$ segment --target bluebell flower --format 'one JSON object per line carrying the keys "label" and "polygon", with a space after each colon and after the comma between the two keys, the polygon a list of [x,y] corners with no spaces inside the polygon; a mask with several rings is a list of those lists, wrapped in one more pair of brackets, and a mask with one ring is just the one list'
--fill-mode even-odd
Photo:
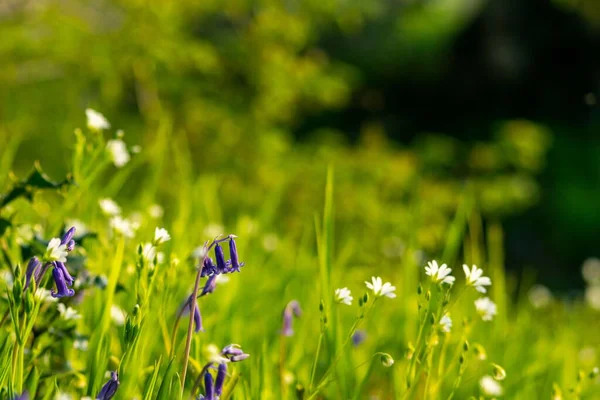
{"label": "bluebell flower", "polygon": [[110,400],[116,393],[119,387],[120,383],[118,379],[118,373],[112,370],[110,379],[101,389],[96,398],[98,400]]}
{"label": "bluebell flower", "polygon": [[51,296],[55,298],[69,297],[74,295],[74,290],[68,288],[62,270],[56,266],[56,263],[53,269],[52,274],[57,288],[56,292],[52,291]]}
{"label": "bluebell flower", "polygon": [[205,388],[205,395],[204,399],[207,400],[215,400],[215,395],[212,375],[210,374],[208,370],[207,371],[206,369],[204,378]]}
{"label": "bluebell flower", "polygon": [[283,327],[280,333],[284,336],[292,336],[294,332],[292,328],[292,324],[294,315],[297,317],[301,317],[302,311],[299,304],[297,300],[291,300],[286,306],[283,312]]}
{"label": "bluebell flower", "polygon": [[225,357],[230,361],[233,362],[238,362],[243,360],[249,357],[251,355],[244,353],[240,346],[236,344],[231,344],[222,349],[221,355]]}
{"label": "bluebell flower", "polygon": [[20,395],[21,396],[17,395],[11,399],[15,400],[29,400],[30,398],[28,391],[22,391],[24,392]]}
{"label": "bluebell flower", "polygon": [[36,256],[32,257],[28,264],[26,271],[26,279],[25,290],[29,285],[30,283],[32,278],[37,282],[38,278],[41,273],[41,268],[42,264]]}
{"label": "bluebell flower", "polygon": [[67,248],[66,248],[68,252],[74,251],[73,250],[75,246],[75,241],[73,239],[71,240],[67,243]]}
{"label": "bluebell flower", "polygon": [[68,286],[72,286],[74,282],[74,278],[70,275],[66,267],[63,262],[57,261],[55,263],[54,261],[55,268],[56,268],[60,269],[63,275],[66,282],[67,282]]}
{"label": "bluebell flower", "polygon": [[217,243],[215,246],[215,256],[217,264],[217,273],[226,273],[227,271],[227,265],[225,261],[224,254],[222,247]]}
{"label": "bluebell flower", "polygon": [[227,371],[227,367],[225,362],[219,364],[216,380],[215,385],[215,395],[217,396],[221,396],[224,382],[226,375]]}
{"label": "bluebell flower", "polygon": [[352,341],[354,346],[358,346],[362,343],[363,343],[367,336],[365,331],[363,330],[356,330],[352,336]]}
{"label": "bluebell flower", "polygon": [[208,279],[200,295],[201,296],[203,296],[210,293],[213,293],[216,287],[216,281],[217,275],[211,275]]}
{"label": "bluebell flower", "polygon": [[[193,301],[196,302],[196,305],[194,309],[194,313],[193,317],[195,326],[195,331],[196,333],[200,332],[204,332],[204,329],[202,323],[202,319],[198,304],[194,298]],[[192,298],[191,294],[188,299],[188,303],[189,303],[188,309],[191,310],[192,306]]]}
{"label": "bluebell flower", "polygon": [[[68,248],[68,246],[72,240],[75,233],[76,229],[75,227],[71,227],[63,236],[61,240],[61,244],[66,244]],[[73,247],[74,245],[74,240],[73,242]]]}
{"label": "bluebell flower", "polygon": [[245,263],[240,263],[235,242],[234,240],[235,236],[230,234],[229,239],[229,247],[231,262],[231,271],[240,271],[240,266],[241,268],[244,264]]}
{"label": "bluebell flower", "polygon": [[203,266],[201,276],[204,277],[219,273],[217,271],[217,267],[214,265],[213,260],[209,257],[205,257],[203,262]]}

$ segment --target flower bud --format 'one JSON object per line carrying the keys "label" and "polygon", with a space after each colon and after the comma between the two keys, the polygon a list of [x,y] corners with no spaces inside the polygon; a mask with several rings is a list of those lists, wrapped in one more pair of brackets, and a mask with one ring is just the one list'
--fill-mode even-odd
{"label": "flower bud", "polygon": [[463,349],[465,352],[469,350],[469,344],[467,340],[465,340],[465,342],[463,344]]}
{"label": "flower bud", "polygon": [[394,360],[392,356],[386,353],[383,353],[381,356],[381,361],[382,365],[386,367],[390,367],[394,364]]}
{"label": "flower bud", "polygon": [[494,363],[492,364],[493,370],[492,374],[495,380],[499,381],[504,380],[506,376],[506,372],[505,371],[502,367],[497,364]]}
{"label": "flower bud", "polygon": [[417,294],[420,295],[422,294],[423,290],[421,283],[420,282],[417,288]]}

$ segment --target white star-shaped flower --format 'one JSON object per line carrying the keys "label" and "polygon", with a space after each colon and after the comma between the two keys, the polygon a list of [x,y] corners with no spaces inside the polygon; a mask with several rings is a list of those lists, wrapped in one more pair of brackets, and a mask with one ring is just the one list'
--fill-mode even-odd
{"label": "white star-shaped flower", "polygon": [[335,301],[341,304],[350,305],[352,304],[353,298],[351,295],[351,291],[346,287],[342,288],[340,288],[335,290]]}
{"label": "white star-shaped flower", "polygon": [[111,227],[117,232],[128,238],[133,238],[135,235],[135,230],[133,225],[130,221],[119,216],[114,216],[110,221]]}
{"label": "white star-shaped flower", "polygon": [[491,279],[488,277],[482,276],[483,270],[479,268],[475,265],[472,266],[471,271],[467,265],[463,264],[463,269],[465,273],[467,286],[471,286],[475,287],[478,292],[482,293],[486,293],[486,289],[485,286],[491,286]]}
{"label": "white star-shaped flower", "polygon": [[487,297],[483,297],[476,300],[475,305],[477,311],[481,316],[483,321],[491,321],[497,313],[497,307],[495,303]]}
{"label": "white star-shaped flower", "polygon": [[57,238],[52,238],[49,243],[46,250],[45,259],[50,262],[55,261],[66,262],[66,258],[68,253],[66,247],[68,246],[65,244],[61,244],[61,239]]}
{"label": "white star-shaped flower", "polygon": [[111,125],[105,117],[100,113],[88,107],[85,111],[87,119],[87,123],[88,127],[92,130],[100,131],[105,129],[109,129]]}
{"label": "white star-shaped flower", "polygon": [[152,243],[145,243],[142,248],[142,255],[143,259],[149,263],[153,263],[157,254],[156,249]]}
{"label": "white star-shaped flower", "polygon": [[443,332],[449,333],[451,331],[452,325],[452,321],[448,313],[446,313],[441,319],[439,324]]}
{"label": "white star-shaped flower", "polygon": [[486,375],[486,376],[482,377],[479,383],[482,390],[486,395],[491,396],[501,396],[503,392],[502,386],[497,382],[490,376]]}
{"label": "white star-shaped flower", "polygon": [[163,228],[161,228],[155,227],[154,243],[157,245],[164,243],[170,240],[171,238],[167,230]]}
{"label": "white star-shaped flower", "polygon": [[109,140],[106,145],[106,149],[108,152],[113,163],[117,168],[121,168],[129,162],[131,158],[126,145],[124,141],[120,139],[116,139],[114,140]]}
{"label": "white star-shaped flower", "polygon": [[436,260],[428,261],[428,266],[425,266],[426,275],[430,276],[433,281],[439,283],[447,283],[451,285],[455,282],[455,277],[449,275],[452,270],[448,268],[446,264],[439,266]]}
{"label": "white star-shaped flower", "polygon": [[116,202],[109,198],[104,198],[99,200],[99,203],[100,207],[105,215],[112,216],[118,215],[121,213],[121,209],[117,203]]}
{"label": "white star-shaped flower", "polygon": [[382,297],[384,296],[390,298],[394,298],[397,296],[394,292],[396,289],[396,287],[391,285],[391,283],[387,282],[384,285],[380,277],[372,277],[372,282],[365,281],[367,288],[373,291],[374,295],[377,297]]}
{"label": "white star-shaped flower", "polygon": [[62,318],[66,320],[72,320],[79,319],[82,317],[81,316],[77,311],[70,307],[66,307],[63,303],[59,303],[57,306],[59,312]]}

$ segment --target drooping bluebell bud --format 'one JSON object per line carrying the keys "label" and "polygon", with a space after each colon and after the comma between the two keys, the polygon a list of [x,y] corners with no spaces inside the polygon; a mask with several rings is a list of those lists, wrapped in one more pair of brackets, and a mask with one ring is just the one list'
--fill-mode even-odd
{"label": "drooping bluebell bud", "polygon": [[234,235],[230,235],[229,246],[232,270],[235,271],[240,271],[240,266],[241,268],[244,264],[245,263],[240,263],[237,251],[236,244],[234,240],[235,236]]}
{"label": "drooping bluebell bud", "polygon": [[55,298],[69,297],[75,294],[74,290],[68,288],[62,270],[55,265],[52,272],[53,276],[56,286],[56,292],[54,291],[51,292],[51,296]]}
{"label": "drooping bluebell bud", "polygon": [[74,278],[70,275],[66,267],[63,262],[57,261],[55,262],[54,263],[55,267],[60,269],[68,285],[68,286],[72,286],[74,282]]}
{"label": "drooping bluebell bud", "polygon": [[215,395],[217,396],[221,396],[224,383],[227,371],[227,367],[225,362],[223,362],[219,365],[215,384]]}
{"label": "drooping bluebell bud", "polygon": [[21,396],[17,395],[11,399],[15,400],[29,400],[30,398],[29,394],[27,390],[26,390],[20,395]]}
{"label": "drooping bluebell bud", "polygon": [[120,383],[118,379],[118,373],[115,371],[111,372],[111,377],[109,381],[102,387],[99,393],[96,398],[98,400],[110,400],[116,393],[119,387]]}
{"label": "drooping bluebell bud", "polygon": [[201,276],[203,277],[210,276],[217,273],[217,268],[214,264],[212,259],[209,257],[205,257],[203,261],[203,266]]}
{"label": "drooping bluebell bud", "polygon": [[221,355],[227,358],[232,362],[242,361],[250,356],[249,354],[243,352],[240,346],[236,344],[231,344],[222,349]]}
{"label": "drooping bluebell bud", "polygon": [[284,336],[292,336],[294,332],[292,328],[293,316],[299,317],[303,313],[297,300],[291,300],[286,306],[283,312],[283,327],[280,333]]}
{"label": "drooping bluebell bud", "polygon": [[215,247],[215,255],[217,266],[216,265],[217,271],[217,273],[222,273],[226,272],[227,268],[222,247],[218,244],[216,244]]}
{"label": "drooping bluebell bud", "polygon": [[216,275],[211,275],[208,279],[204,287],[200,296],[203,296],[210,293],[213,293],[216,287],[216,281],[217,275],[215,274]]}
{"label": "drooping bluebell bud", "polygon": [[74,251],[73,250],[75,246],[75,242],[74,240],[70,240],[67,244],[67,248],[66,248],[68,252]]}
{"label": "drooping bluebell bud", "polygon": [[204,329],[202,323],[202,319],[198,304],[197,305],[196,299],[192,299],[192,298],[191,294],[188,300],[189,306],[188,310],[192,309],[193,304],[195,304],[194,311],[193,320],[194,318],[195,329],[194,329],[196,333],[200,332],[204,332]]}
{"label": "drooping bluebell bud", "polygon": [[63,236],[61,240],[61,245],[63,244],[67,244],[72,240],[76,230],[75,227],[71,227]]}
{"label": "drooping bluebell bud", "polygon": [[41,272],[41,268],[42,264],[36,256],[32,257],[27,266],[26,273],[26,279],[25,290],[29,285],[32,279],[37,280],[38,277]]}

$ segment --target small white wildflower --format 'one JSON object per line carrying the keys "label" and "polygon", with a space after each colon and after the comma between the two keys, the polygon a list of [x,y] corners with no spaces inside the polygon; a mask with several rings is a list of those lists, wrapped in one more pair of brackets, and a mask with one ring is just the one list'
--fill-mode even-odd
{"label": "small white wildflower", "polygon": [[451,331],[452,325],[452,321],[448,313],[446,313],[440,320],[439,324],[443,332],[449,333]]}
{"label": "small white wildflower", "polygon": [[215,280],[217,284],[224,284],[229,282],[230,281],[230,277],[227,275],[219,274],[218,276],[217,274],[216,280]]}
{"label": "small white wildflower", "polygon": [[121,213],[121,209],[119,206],[116,202],[109,198],[104,198],[99,200],[99,203],[100,207],[105,215],[110,216],[115,216],[120,214]]}
{"label": "small white wildflower", "polygon": [[141,153],[142,149],[143,148],[139,145],[135,145],[131,147],[131,152],[135,154],[137,154]]}
{"label": "small white wildflower", "polygon": [[161,218],[164,214],[164,210],[161,206],[157,204],[153,204],[148,208],[148,212],[151,217],[155,219],[157,219]]}
{"label": "small white wildflower", "polygon": [[205,357],[209,362],[218,363],[225,362],[229,362],[229,360],[225,357],[221,355],[221,349],[215,344],[212,343],[207,345],[203,348],[203,352]]}
{"label": "small white wildflower", "polygon": [[268,234],[263,237],[262,245],[266,252],[272,252],[276,250],[279,244],[279,240],[277,236],[277,235],[270,233],[272,234]]}
{"label": "small white wildflower", "polygon": [[495,303],[487,297],[483,297],[485,298],[480,298],[475,301],[475,306],[477,311],[481,316],[484,321],[491,321],[497,313],[497,308]]}
{"label": "small white wildflower", "polygon": [[430,276],[433,281],[439,283],[447,283],[451,285],[455,282],[455,277],[449,275],[452,270],[448,268],[446,264],[439,266],[436,260],[428,261],[428,266],[425,267],[426,275]]}
{"label": "small white wildflower", "polygon": [[594,309],[596,310],[600,310],[600,286],[591,286],[586,288],[585,293],[585,299],[589,306]]}
{"label": "small white wildflower", "polygon": [[84,339],[76,339],[73,344],[73,347],[78,350],[83,351],[87,351],[88,347],[88,340]]}
{"label": "small white wildflower", "polygon": [[144,260],[150,263],[154,262],[154,260],[156,256],[156,249],[152,243],[145,243],[142,248],[142,256]]}
{"label": "small white wildflower", "polygon": [[486,395],[491,396],[501,396],[503,392],[502,386],[490,376],[487,375],[482,377],[479,383],[482,390]]}
{"label": "small white wildflower", "polygon": [[381,355],[381,359],[380,359],[383,366],[387,367],[391,367],[394,363],[395,361],[391,355],[386,353],[384,353]]}
{"label": "small white wildflower", "polygon": [[35,298],[38,300],[42,302],[54,302],[58,301],[58,299],[51,296],[51,291],[47,289],[43,288],[37,288],[35,294]]}
{"label": "small white wildflower", "polygon": [[131,222],[127,219],[122,218],[122,217],[117,215],[110,219],[110,225],[115,231],[128,238],[133,238],[135,235],[135,231],[134,227]]}
{"label": "small white wildflower", "polygon": [[115,325],[120,326],[124,324],[126,319],[126,315],[125,311],[118,306],[113,304],[112,306],[111,304],[111,318],[115,324]]}
{"label": "small white wildflower", "polygon": [[582,267],[582,274],[585,281],[589,284],[593,284],[600,283],[600,258],[592,257],[585,260]]}
{"label": "small white wildflower", "polygon": [[351,291],[346,287],[342,288],[340,288],[335,290],[335,301],[341,304],[350,305],[348,306],[352,305],[353,298],[351,295]]}
{"label": "small white wildflower", "polygon": [[127,147],[124,141],[120,139],[115,139],[113,140],[109,140],[106,145],[106,148],[115,167],[120,168],[126,165],[130,160],[130,155],[127,149]]}
{"label": "small white wildflower", "polygon": [[0,271],[0,279],[1,279],[5,282],[7,287],[10,289],[12,289],[14,281],[14,279],[13,275],[10,271],[6,270],[2,270],[4,271]]}
{"label": "small white wildflower", "polygon": [[552,298],[552,294],[550,290],[546,287],[542,285],[536,284],[529,290],[528,295],[529,300],[533,307],[537,309],[545,307],[551,302]]}
{"label": "small white wildflower", "polygon": [[58,303],[57,308],[62,318],[66,320],[74,320],[79,319],[82,317],[81,316],[77,311],[70,307],[66,307],[63,303]]}
{"label": "small white wildflower", "polygon": [[87,119],[87,125],[89,129],[99,131],[110,128],[110,124],[106,118],[100,113],[88,107],[85,111]]}
{"label": "small white wildflower", "polygon": [[394,298],[397,296],[394,292],[396,289],[396,287],[391,285],[391,283],[387,282],[383,285],[381,277],[372,277],[372,282],[365,281],[367,288],[373,291],[374,295],[377,297],[382,297],[384,296],[390,298]]}
{"label": "small white wildflower", "polygon": [[57,238],[52,238],[49,243],[45,255],[45,259],[50,262],[55,261],[66,262],[66,258],[68,253],[66,248],[66,244],[61,244],[61,239]]}
{"label": "small white wildflower", "polygon": [[463,264],[463,269],[465,273],[467,286],[472,286],[476,288],[476,290],[482,293],[486,293],[485,286],[491,286],[491,281],[489,277],[482,276],[483,270],[479,268],[475,265],[472,266],[471,271],[467,265]]}
{"label": "small white wildflower", "polygon": [[215,237],[218,235],[223,234],[225,228],[221,225],[216,223],[210,223],[204,228],[203,232],[206,237],[211,238]]}
{"label": "small white wildflower", "polygon": [[70,394],[63,392],[58,392],[56,395],[55,400],[73,400],[73,398]]}
{"label": "small white wildflower", "polygon": [[161,228],[155,227],[154,243],[157,245],[164,243],[170,240],[171,238],[167,230],[163,228]]}

